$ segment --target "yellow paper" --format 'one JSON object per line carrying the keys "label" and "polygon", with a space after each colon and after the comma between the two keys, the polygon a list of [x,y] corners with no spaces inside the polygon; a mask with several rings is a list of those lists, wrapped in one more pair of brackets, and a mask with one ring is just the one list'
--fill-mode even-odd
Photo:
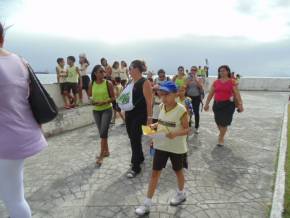
{"label": "yellow paper", "polygon": [[142,125],[142,130],[144,135],[151,135],[156,133],[156,131],[151,129],[149,126],[146,126]]}

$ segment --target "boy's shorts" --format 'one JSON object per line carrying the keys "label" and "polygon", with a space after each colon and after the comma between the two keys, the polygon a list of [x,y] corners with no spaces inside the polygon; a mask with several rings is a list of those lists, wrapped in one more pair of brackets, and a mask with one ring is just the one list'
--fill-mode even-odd
{"label": "boy's shorts", "polygon": [[170,158],[172,165],[173,170],[175,171],[179,171],[184,168],[188,169],[187,154],[187,153],[182,154],[178,154],[160,150],[156,149],[155,152],[153,163],[153,170],[159,171],[166,167],[167,162],[168,158]]}
{"label": "boy's shorts", "polygon": [[78,83],[67,83],[66,86],[66,92],[67,90],[69,94],[72,90],[72,92],[75,96],[78,92]]}
{"label": "boy's shorts", "polygon": [[62,96],[65,92],[66,90],[67,92],[67,86],[66,88],[67,84],[65,83],[60,83],[60,89]]}

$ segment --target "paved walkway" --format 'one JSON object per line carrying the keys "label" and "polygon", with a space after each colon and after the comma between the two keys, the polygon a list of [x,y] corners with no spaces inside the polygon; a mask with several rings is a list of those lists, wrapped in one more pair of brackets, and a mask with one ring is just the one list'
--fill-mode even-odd
{"label": "paved walkway", "polygon": [[[186,173],[186,187],[188,198],[184,205],[177,207],[168,206],[169,201],[176,189],[176,181],[170,165],[163,172],[158,190],[154,198],[154,204],[151,214],[147,217],[187,217],[209,218],[268,217],[272,196],[276,157],[282,121],[284,105],[287,101],[288,93],[250,92],[243,92],[246,112],[242,114],[236,114],[224,148],[216,148],[217,130],[215,126],[212,113],[202,113],[201,120],[201,134],[189,136],[189,169]],[[39,155],[26,161],[25,176],[25,188],[27,198],[32,208],[34,218],[55,217],[59,218],[126,217],[135,217],[134,208],[143,202],[147,187],[151,165],[151,158],[148,154],[148,149],[145,144],[146,159],[142,175],[132,180],[127,179],[125,175],[129,167],[130,149],[124,126],[116,126],[112,128],[110,141],[111,157],[106,160],[100,169],[95,169],[94,160],[98,149],[96,127],[92,126],[84,128],[48,139],[49,147]],[[0,205],[0,217],[7,217],[4,207]]]}

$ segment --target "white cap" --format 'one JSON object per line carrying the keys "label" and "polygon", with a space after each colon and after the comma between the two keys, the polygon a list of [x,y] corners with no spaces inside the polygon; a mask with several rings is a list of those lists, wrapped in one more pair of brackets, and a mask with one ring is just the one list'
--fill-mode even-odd
{"label": "white cap", "polygon": [[81,53],[79,56],[79,58],[86,58],[86,54],[85,53]]}

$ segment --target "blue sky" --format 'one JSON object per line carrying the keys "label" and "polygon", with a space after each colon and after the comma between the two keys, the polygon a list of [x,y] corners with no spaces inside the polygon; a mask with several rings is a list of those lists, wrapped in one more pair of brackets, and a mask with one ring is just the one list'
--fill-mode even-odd
{"label": "blue sky", "polygon": [[55,64],[55,59],[60,56],[76,55],[85,52],[93,64],[97,64],[100,58],[104,56],[111,62],[123,59],[130,61],[137,58],[144,59],[152,70],[156,71],[160,68],[164,68],[168,73],[174,73],[179,65],[183,65],[188,68],[192,65],[204,65],[205,58],[209,59],[211,74],[215,74],[218,66],[222,64],[229,64],[233,70],[243,75],[262,76],[290,76],[290,0],[254,0],[222,0],[218,1],[202,0],[124,0],[120,1],[114,0],[99,1],[87,0],[78,1],[68,0],[0,0],[0,20],[7,25],[14,25],[6,34],[6,47],[24,56],[29,60],[36,70],[45,71],[53,71]]}

